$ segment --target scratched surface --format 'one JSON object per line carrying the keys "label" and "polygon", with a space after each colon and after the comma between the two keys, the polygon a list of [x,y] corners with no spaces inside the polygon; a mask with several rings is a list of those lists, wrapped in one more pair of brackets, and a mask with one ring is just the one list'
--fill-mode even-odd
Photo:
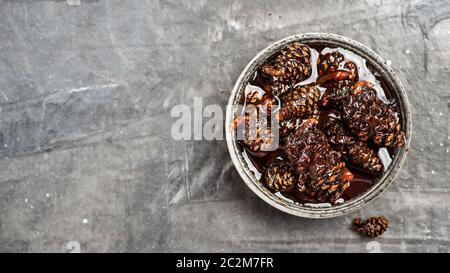
{"label": "scratched surface", "polygon": [[[449,154],[450,141],[450,1],[233,1],[161,1],[11,0],[0,3],[0,251],[5,252],[133,252],[208,251],[365,252],[369,251],[402,252],[449,252],[450,214]],[[217,104],[224,108],[235,80],[251,58],[270,43],[289,35],[303,32],[329,32],[347,36],[366,44],[391,62],[404,84],[412,106],[414,135],[408,159],[394,184],[380,197],[362,210],[343,217],[326,220],[300,219],[280,212],[261,201],[244,185],[231,162],[224,141],[174,141],[170,133],[173,120],[170,113],[174,105],[185,104],[192,108],[194,97],[202,97],[204,105]],[[348,230],[354,216],[369,216],[385,214],[393,225],[384,236],[372,243]]]}

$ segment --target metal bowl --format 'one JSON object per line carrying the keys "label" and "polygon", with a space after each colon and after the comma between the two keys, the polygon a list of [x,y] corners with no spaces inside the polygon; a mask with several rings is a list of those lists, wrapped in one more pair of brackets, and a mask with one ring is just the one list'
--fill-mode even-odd
{"label": "metal bowl", "polygon": [[[328,218],[340,216],[351,212],[360,209],[381,194],[394,180],[405,160],[410,144],[412,128],[410,107],[406,93],[398,77],[391,67],[375,52],[360,43],[348,38],[332,34],[316,33],[309,33],[290,36],[272,44],[257,54],[246,67],[238,79],[231,93],[226,114],[226,133],[227,145],[233,162],[240,175],[248,187],[263,200],[277,209],[296,216],[310,218]],[[330,47],[340,47],[353,52],[366,59],[367,65],[380,74],[391,93],[392,98],[396,100],[400,111],[402,126],[406,136],[406,145],[398,150],[388,168],[375,184],[364,193],[340,205],[325,207],[315,207],[298,204],[289,201],[276,195],[270,191],[257,179],[244,158],[241,145],[236,141],[236,135],[231,127],[234,117],[233,105],[238,104],[244,93],[245,86],[259,67],[282,48],[295,42],[311,45],[318,44]]]}

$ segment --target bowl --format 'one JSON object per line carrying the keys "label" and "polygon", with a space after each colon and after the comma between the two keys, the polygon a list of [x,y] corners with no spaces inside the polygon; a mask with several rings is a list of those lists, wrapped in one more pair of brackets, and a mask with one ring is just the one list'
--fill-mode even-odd
{"label": "bowl", "polygon": [[[247,186],[258,196],[268,204],[282,211],[295,216],[310,218],[328,218],[341,216],[359,209],[366,205],[380,195],[394,180],[404,162],[408,152],[411,138],[412,127],[410,106],[404,89],[397,75],[384,59],[372,50],[360,43],[348,38],[338,35],[322,33],[308,33],[294,35],[275,42],[258,53],[245,68],[237,80],[231,93],[227,107],[225,124],[227,145],[232,160],[238,172]],[[282,48],[295,42],[311,45],[318,44],[330,47],[341,47],[357,54],[366,59],[367,65],[378,72],[384,83],[391,93],[391,97],[396,100],[400,112],[402,127],[406,137],[405,146],[398,149],[389,166],[375,184],[362,194],[339,205],[333,206],[309,206],[292,202],[275,194],[268,189],[256,178],[242,152],[242,147],[237,141],[232,125],[234,118],[234,105],[237,105],[244,93],[245,86],[259,67]]]}

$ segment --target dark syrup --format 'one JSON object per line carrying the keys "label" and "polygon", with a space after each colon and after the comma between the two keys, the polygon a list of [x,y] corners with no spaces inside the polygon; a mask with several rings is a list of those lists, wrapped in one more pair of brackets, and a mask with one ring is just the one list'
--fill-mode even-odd
{"label": "dark syrup", "polygon": [[[317,69],[317,59],[320,53],[338,51],[344,56],[346,61],[351,61],[357,65],[358,69],[358,81],[366,80],[374,84],[378,97],[386,103],[392,104],[394,101],[388,86],[378,74],[374,73],[374,69],[367,65],[365,60],[358,55],[342,48],[330,48],[322,44],[307,44],[311,50],[311,63],[314,64],[310,78],[303,81],[298,85],[305,85],[313,83],[317,80],[318,76]],[[372,173],[352,164],[344,158],[347,167],[352,173],[354,177],[349,188],[345,191],[341,197],[344,202],[359,196],[370,189],[378,181],[382,174]],[[261,179],[263,173],[266,167],[273,163],[276,160],[287,160],[282,147],[282,140],[280,140],[280,148],[272,152],[253,153],[242,145],[244,157],[251,169],[257,179]],[[251,89],[257,88],[264,93],[270,94],[270,88],[271,78],[261,73],[258,69],[253,78],[249,80],[248,87]],[[302,193],[275,193],[296,203],[305,204],[317,203],[318,202]],[[384,167],[386,171],[390,163],[396,152],[396,149],[390,148],[380,148],[379,155]],[[324,92],[330,83],[326,83],[318,86],[320,91]],[[319,129],[322,122],[326,122],[322,118],[328,114],[322,112],[319,121]],[[240,103],[245,104],[245,100]],[[373,147],[377,149],[380,147]]]}

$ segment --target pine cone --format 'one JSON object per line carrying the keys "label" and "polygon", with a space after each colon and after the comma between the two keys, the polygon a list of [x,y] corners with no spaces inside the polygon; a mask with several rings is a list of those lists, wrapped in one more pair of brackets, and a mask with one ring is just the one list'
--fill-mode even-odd
{"label": "pine cone", "polygon": [[292,170],[288,164],[284,161],[278,160],[267,168],[264,173],[264,181],[269,188],[275,191],[288,192],[292,191],[296,182],[296,178]]}
{"label": "pine cone", "polygon": [[321,99],[321,103],[320,101],[321,106],[326,108],[330,106],[332,106],[336,108],[337,109],[342,109],[342,101],[346,99],[352,92],[352,87],[355,83],[355,82],[351,80],[345,79],[346,80],[337,81],[333,83],[330,87],[328,87]]}
{"label": "pine cone", "polygon": [[349,135],[346,131],[342,120],[341,113],[337,111],[332,111],[328,112],[323,112],[320,116],[320,130],[327,135],[329,141],[336,149],[340,151],[344,151],[348,145],[353,144],[355,141],[353,137]]}
{"label": "pine cone", "polygon": [[359,232],[364,235],[370,237],[377,237],[381,235],[388,229],[389,225],[389,220],[382,216],[378,216],[380,217],[371,217],[366,220],[367,221],[362,222],[360,218],[356,218],[353,220],[352,229],[355,231]]}
{"label": "pine cone", "polygon": [[405,136],[401,129],[401,125],[399,119],[399,115],[395,108],[386,104],[377,97],[376,92],[368,82],[358,82],[353,87],[353,92],[343,104],[344,118],[348,126],[359,139],[365,141],[371,138],[375,144],[390,147],[400,147],[404,145],[405,140]]}
{"label": "pine cone", "polygon": [[298,43],[294,43],[281,50],[281,53],[272,61],[263,65],[261,71],[266,74],[275,78],[272,87],[272,94],[278,96],[290,90],[293,85],[304,80],[311,76],[311,62],[310,51],[308,47]]}
{"label": "pine cone", "polygon": [[320,98],[320,92],[316,86],[310,85],[298,87],[289,92],[285,94],[280,98],[281,104],[281,108],[279,112],[279,120],[282,121],[297,118],[308,118],[316,116],[318,113],[318,102]]}
{"label": "pine cone", "polygon": [[[259,111],[263,108],[260,104],[256,107],[247,107],[245,113],[235,119],[234,123],[234,127],[236,130],[238,140],[242,140],[247,147],[253,152],[270,151],[275,150],[275,145],[279,145],[274,141],[276,138],[272,132],[270,127],[266,118],[260,118]],[[267,116],[267,118],[270,118],[270,112]]]}
{"label": "pine cone", "polygon": [[368,147],[367,143],[360,141],[348,146],[348,156],[351,162],[354,164],[372,172],[376,172],[378,173],[383,171],[383,165],[377,153],[372,149]]}
{"label": "pine cone", "polygon": [[320,76],[321,76],[329,72],[333,72],[337,70],[342,62],[344,61],[344,56],[340,53],[336,51],[336,52],[329,53],[322,55],[320,55],[318,62],[318,72]]}
{"label": "pine cone", "polygon": [[329,141],[337,151],[347,155],[350,162],[366,170],[373,172],[380,172],[383,170],[383,166],[377,152],[369,147],[365,142],[355,140],[345,129],[340,112],[334,111],[330,112],[325,112],[320,115],[321,122],[320,129],[327,135]]}
{"label": "pine cone", "polygon": [[286,148],[286,153],[291,163],[299,175],[299,191],[306,193],[320,202],[326,201],[335,202],[349,185],[349,181],[352,177],[351,173],[345,168],[345,163],[341,161],[341,156],[339,152],[334,151],[328,143],[326,136],[317,128],[317,119],[309,119],[302,124],[293,134],[288,137]]}
{"label": "pine cone", "polygon": [[316,81],[317,84],[322,85],[327,82],[332,81],[339,81],[347,79],[350,80],[355,80],[358,78],[358,74],[357,67],[354,63],[350,62],[346,62],[343,68],[344,69],[339,69],[335,71],[331,72],[329,72],[319,77]]}

